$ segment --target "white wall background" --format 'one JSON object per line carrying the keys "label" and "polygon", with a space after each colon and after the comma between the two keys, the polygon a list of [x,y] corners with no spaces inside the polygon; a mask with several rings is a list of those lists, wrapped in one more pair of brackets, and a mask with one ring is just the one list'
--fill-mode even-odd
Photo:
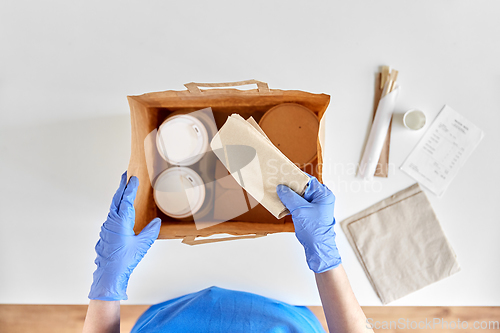
{"label": "white wall background", "polygon": [[[230,1],[82,1],[25,1],[1,1],[0,7],[0,303],[86,303],[94,267],[94,246],[122,171],[126,169],[130,152],[130,131],[127,95],[171,89],[182,90],[185,82],[220,82],[254,78],[269,82],[271,88],[294,89],[331,94],[327,123],[325,162],[341,168],[327,172],[324,178],[337,195],[336,217],[338,221],[414,183],[399,170],[379,183],[377,190],[358,190],[359,182],[341,167],[358,162],[372,115],[373,77],[379,65],[387,64],[399,69],[402,89],[393,126],[391,161],[397,168],[423,133],[403,129],[400,114],[409,108],[420,107],[432,119],[446,102],[485,131],[486,137],[441,199],[428,195],[463,268],[460,273],[392,303],[396,305],[500,305],[499,178],[500,68],[500,2],[494,1]],[[128,304],[154,303],[213,285],[253,292],[296,304],[320,305],[313,274],[307,269],[301,247],[293,234],[278,234],[259,239],[191,247],[172,241],[158,241],[131,275]],[[380,304],[340,228],[337,242],[356,295],[362,306]]]}

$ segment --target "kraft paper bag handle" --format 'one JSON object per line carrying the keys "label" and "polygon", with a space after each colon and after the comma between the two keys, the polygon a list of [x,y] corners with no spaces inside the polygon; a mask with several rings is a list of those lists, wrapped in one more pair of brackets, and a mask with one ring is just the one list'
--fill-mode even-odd
{"label": "kraft paper bag handle", "polygon": [[263,94],[270,93],[269,87],[267,83],[253,79],[248,80],[232,82],[210,83],[198,83],[192,82],[184,84],[190,93],[198,95],[202,95],[202,91],[198,88],[201,87],[215,88],[220,87],[230,87],[241,86],[245,85],[256,84],[258,89],[259,93]]}
{"label": "kraft paper bag handle", "polygon": [[226,241],[244,239],[252,239],[267,236],[267,233],[262,234],[258,233],[260,234],[249,235],[239,236],[229,237],[210,239],[201,239],[197,240],[196,241],[195,236],[186,236],[182,241],[182,243],[189,245],[195,245],[211,243]]}

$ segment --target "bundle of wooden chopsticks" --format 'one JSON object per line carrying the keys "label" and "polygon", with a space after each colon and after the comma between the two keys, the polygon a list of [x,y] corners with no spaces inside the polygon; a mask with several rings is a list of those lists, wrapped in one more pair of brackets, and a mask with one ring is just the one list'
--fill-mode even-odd
{"label": "bundle of wooden chopsticks", "polygon": [[[380,99],[388,94],[394,90],[396,86],[396,82],[398,75],[398,71],[394,70],[390,71],[390,66],[381,66],[378,75],[376,82],[377,85],[375,94],[376,94],[374,117],[377,110]],[[388,177],[389,171],[389,153],[390,147],[391,127],[390,123],[389,126],[383,148],[379,158],[377,166],[375,171],[374,176],[381,177]]]}
{"label": "bundle of wooden chopsticks", "polygon": [[398,76],[398,71],[394,69],[392,69],[389,74],[389,70],[390,70],[389,66],[382,66],[381,77],[380,85],[380,89],[384,89],[383,90],[381,98],[392,92],[395,87],[397,78]]}

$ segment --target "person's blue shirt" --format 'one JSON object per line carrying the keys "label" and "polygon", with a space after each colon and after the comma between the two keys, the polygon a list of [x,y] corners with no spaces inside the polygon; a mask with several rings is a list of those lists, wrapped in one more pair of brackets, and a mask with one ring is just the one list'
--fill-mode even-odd
{"label": "person's blue shirt", "polygon": [[294,306],[278,301],[250,293],[230,290],[215,287],[211,287],[206,289],[158,304],[151,306],[138,320],[131,332],[135,333],[164,332],[271,332],[325,332],[318,320],[308,308],[303,306]]}

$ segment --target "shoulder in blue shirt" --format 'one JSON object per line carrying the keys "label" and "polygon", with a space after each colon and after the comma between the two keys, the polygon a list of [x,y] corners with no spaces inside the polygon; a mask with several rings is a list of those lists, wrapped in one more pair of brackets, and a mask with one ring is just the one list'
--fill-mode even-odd
{"label": "shoulder in blue shirt", "polygon": [[228,290],[216,287],[212,287],[158,304],[151,306],[138,320],[131,333],[168,332],[248,332],[325,332],[318,320],[308,308],[301,306],[294,306],[261,296],[245,292]]}

